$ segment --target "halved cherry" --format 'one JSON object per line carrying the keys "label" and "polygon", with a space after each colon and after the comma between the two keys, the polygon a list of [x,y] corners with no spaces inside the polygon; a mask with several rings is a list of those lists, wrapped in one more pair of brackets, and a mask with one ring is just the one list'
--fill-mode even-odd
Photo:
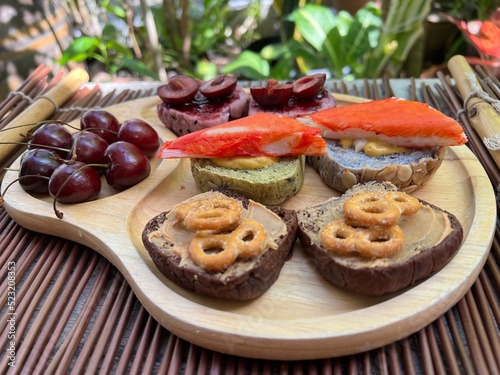
{"label": "halved cherry", "polygon": [[250,90],[252,97],[260,106],[267,107],[280,107],[286,105],[291,97],[293,92],[293,85],[289,83],[280,84],[275,78],[267,80],[266,86],[256,87],[251,87]]}
{"label": "halved cherry", "polygon": [[160,86],[157,90],[157,94],[164,103],[175,106],[184,104],[192,101],[195,97],[198,91],[199,85],[198,81],[191,77],[184,75],[179,74],[171,78],[167,84]]}
{"label": "halved cherry", "polygon": [[300,100],[311,100],[315,99],[317,95],[323,91],[326,79],[326,75],[322,73],[319,73],[308,76],[302,77],[296,80],[293,85],[293,96]]}
{"label": "halved cherry", "polygon": [[231,95],[235,90],[237,86],[237,78],[233,76],[225,75],[220,75],[212,79],[203,83],[199,88],[199,92],[204,95],[207,99],[212,100],[220,98],[225,98]]}

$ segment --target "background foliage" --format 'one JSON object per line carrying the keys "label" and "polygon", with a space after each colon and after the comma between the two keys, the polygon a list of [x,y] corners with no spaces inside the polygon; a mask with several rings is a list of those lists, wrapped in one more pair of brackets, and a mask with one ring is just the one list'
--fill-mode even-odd
{"label": "background foliage", "polygon": [[230,0],[155,0],[138,0],[139,4],[126,0],[91,0],[84,2],[76,0],[63,0],[69,14],[73,14],[76,33],[74,41],[64,53],[60,63],[80,62],[97,66],[113,75],[124,73],[134,76],[165,80],[168,72],[182,72],[205,80],[222,73],[230,73],[246,79],[263,79],[271,77],[284,80],[298,77],[312,71],[321,70],[336,78],[368,78],[418,75],[421,69],[425,20],[435,4],[450,14],[472,12],[476,15],[489,13],[500,0],[452,1],[412,0],[384,0],[376,4],[369,2],[354,15],[344,11],[337,12],[318,0],[274,0],[273,5],[279,24],[275,39],[262,39],[257,30],[258,24],[264,22],[260,17],[261,1],[249,1],[247,7],[237,12],[230,8]]}

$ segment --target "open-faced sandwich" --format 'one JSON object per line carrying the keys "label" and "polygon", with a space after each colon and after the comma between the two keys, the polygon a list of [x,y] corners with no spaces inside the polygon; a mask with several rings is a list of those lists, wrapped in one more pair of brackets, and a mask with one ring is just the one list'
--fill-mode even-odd
{"label": "open-faced sandwich", "polygon": [[205,82],[201,82],[187,75],[176,75],[170,79],[168,83],[159,87],[157,93],[162,102],[157,108],[158,117],[166,127],[178,136],[230,121],[248,115],[249,95],[238,85],[236,77],[227,75],[221,75]]}
{"label": "open-faced sandwich", "polygon": [[260,113],[185,135],[174,140],[165,142],[157,157],[162,158],[190,158],[192,174],[197,185],[201,191],[207,191],[219,187],[231,189],[255,201],[268,205],[278,205],[301,190],[304,179],[305,156],[320,155],[326,154],[326,142],[319,134],[321,130],[307,126],[294,119],[269,113]]}
{"label": "open-faced sandwich", "polygon": [[303,123],[320,129],[328,144],[328,154],[307,159],[318,172],[325,183],[338,191],[343,192],[355,185],[367,181],[389,181],[399,188],[410,192],[428,182],[440,166],[445,156],[446,147],[461,145],[467,142],[464,131],[458,122],[426,104],[398,98],[389,98],[319,111],[310,115],[298,118]]}
{"label": "open-faced sandwich", "polygon": [[463,237],[462,226],[455,216],[427,202],[420,200],[397,189],[394,185],[389,183],[368,182],[363,184],[359,184],[348,190],[340,198],[333,198],[313,207],[297,211],[299,229],[298,234],[303,249],[321,274],[332,283],[341,288],[358,294],[375,296],[396,292],[413,285],[435,273],[447,264],[460,247]]}
{"label": "open-faced sandwich", "polygon": [[248,112],[249,115],[264,112],[268,112],[294,118],[311,114],[315,112],[334,107],[336,106],[336,100],[325,87],[326,75],[321,73],[300,77],[295,81],[281,83],[275,79],[270,79],[266,80],[264,85],[258,86],[254,86],[250,88],[250,100]]}
{"label": "open-faced sandwich", "polygon": [[202,295],[235,300],[246,300],[258,297],[272,286],[278,277],[281,269],[285,262],[291,255],[296,238],[297,220],[295,212],[278,207],[266,207],[231,191],[210,191],[195,196],[177,205],[170,210],[155,217],[146,225],[142,237],[144,245],[157,267],[169,280],[186,289]]}

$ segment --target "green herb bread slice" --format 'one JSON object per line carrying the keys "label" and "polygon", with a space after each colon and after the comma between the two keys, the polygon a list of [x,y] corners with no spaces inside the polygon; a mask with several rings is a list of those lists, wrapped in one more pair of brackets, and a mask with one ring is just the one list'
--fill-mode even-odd
{"label": "green herb bread slice", "polygon": [[[297,212],[299,229],[298,234],[303,250],[320,273],[335,286],[360,295],[377,296],[400,291],[417,283],[443,268],[460,248],[463,238],[463,230],[461,224],[454,215],[420,199],[420,209],[412,215],[399,217],[397,224],[404,234],[404,241],[402,247],[391,255],[375,257],[362,256],[358,251],[342,253],[329,249],[322,234],[326,227],[335,220],[345,217],[344,203],[350,198],[366,192],[382,192],[398,191],[394,185],[387,183],[372,183],[358,184],[339,198],[333,198],[321,204]],[[338,237],[343,241],[352,237],[339,232]],[[386,239],[379,238],[372,241],[383,241]]]}
{"label": "green herb bread slice", "polygon": [[407,152],[402,154],[391,154],[377,157],[369,156],[362,152],[355,152],[354,148],[344,148],[336,140],[327,140],[328,150],[328,155],[308,157],[307,161],[319,174],[322,180],[329,186],[342,193],[357,184],[372,181],[382,182],[386,181],[390,182],[400,189],[409,193],[427,183],[435,174],[444,159],[446,152],[446,147],[439,147],[427,149],[411,149]]}
{"label": "green herb bread slice", "polygon": [[221,167],[215,164],[208,159],[196,158],[198,159],[191,159],[191,169],[194,180],[199,189],[204,192],[217,188],[223,188],[232,190],[241,194],[248,198],[260,203],[267,205],[278,205],[299,192],[303,185],[304,180],[305,156],[298,156],[296,157],[282,157],[276,162],[266,167],[255,169],[236,169]]}
{"label": "green herb bread slice", "polygon": [[[160,272],[177,285],[201,295],[232,300],[249,300],[261,295],[271,287],[278,278],[284,263],[291,257],[297,234],[297,221],[296,212],[276,206],[268,207],[250,200],[230,190],[208,192],[197,195],[177,205],[170,210],[152,218],[143,230],[142,238],[144,245]],[[209,222],[205,225],[221,225],[216,229],[194,229],[193,225],[205,219]],[[223,210],[220,216],[209,214],[206,207]],[[232,223],[226,221],[235,217],[236,212],[240,212],[239,221]],[[198,212],[188,218],[187,212]],[[200,240],[204,245],[200,254]],[[215,206],[207,206],[207,202],[211,202]],[[232,252],[236,250],[236,258]]]}

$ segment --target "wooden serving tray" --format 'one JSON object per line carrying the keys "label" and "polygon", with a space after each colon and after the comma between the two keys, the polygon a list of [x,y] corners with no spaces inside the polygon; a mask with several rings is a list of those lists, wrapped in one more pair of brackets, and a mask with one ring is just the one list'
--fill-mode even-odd
{"label": "wooden serving tray", "polygon": [[[188,160],[153,160],[153,174],[138,185],[118,194],[106,188],[97,201],[73,205],[58,205],[64,216],[62,220],[55,217],[51,198],[39,198],[29,195],[15,182],[4,196],[6,210],[16,222],[28,229],[69,239],[84,244],[106,257],[124,276],[145,308],[168,330],[191,343],[225,353],[255,358],[285,360],[312,359],[353,354],[369,350],[398,340],[423,328],[451,308],[470,288],[483,266],[493,239],[496,217],[496,203],[492,186],[482,166],[465,145],[448,149],[446,158],[438,172],[429,184],[415,192],[416,196],[447,210],[457,216],[464,228],[465,240],[459,252],[443,270],[416,286],[395,295],[373,298],[361,297],[337,289],[322,278],[304,255],[298,240],[292,259],[286,263],[277,282],[262,297],[246,302],[231,302],[198,296],[176,286],[160,274],[142,244],[141,235],[144,226],[151,218],[187,198],[199,193],[192,180]],[[146,98],[106,108],[122,121],[134,117],[143,118],[154,126],[164,140],[174,138],[173,134],[163,127],[156,115],[157,98]],[[301,209],[340,194],[324,184],[315,171],[307,167],[305,184],[299,194],[282,204],[288,208]],[[339,104],[347,104],[362,101],[358,98],[339,96]],[[16,179],[17,173],[11,170],[4,177],[4,187]],[[18,167],[18,159],[11,168]]]}

